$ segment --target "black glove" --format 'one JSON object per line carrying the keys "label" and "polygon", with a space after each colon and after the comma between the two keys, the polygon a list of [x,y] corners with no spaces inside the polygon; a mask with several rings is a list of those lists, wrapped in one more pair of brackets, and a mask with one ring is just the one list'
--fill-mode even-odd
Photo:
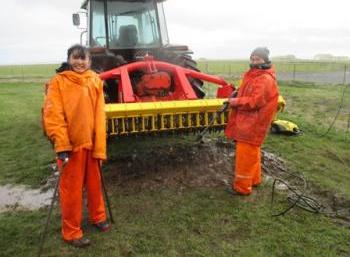
{"label": "black glove", "polygon": [[235,90],[235,92],[234,90],[229,98],[236,98],[238,94],[238,90]]}
{"label": "black glove", "polygon": [[68,162],[69,158],[69,153],[71,152],[66,151],[65,152],[61,152],[57,153],[57,155],[58,159],[59,159],[64,162]]}

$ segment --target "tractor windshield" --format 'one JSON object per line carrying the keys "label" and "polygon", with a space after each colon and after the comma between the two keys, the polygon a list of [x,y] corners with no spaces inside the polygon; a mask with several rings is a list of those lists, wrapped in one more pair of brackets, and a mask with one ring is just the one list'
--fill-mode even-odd
{"label": "tractor windshield", "polygon": [[[135,48],[146,48],[159,47],[168,41],[163,10],[161,3],[156,4],[154,1],[114,1],[108,0],[105,7],[105,1],[94,0],[96,1],[91,1],[91,18],[90,22],[91,26],[90,46],[108,46],[112,49]],[[105,10],[107,10],[107,36],[106,33]]]}

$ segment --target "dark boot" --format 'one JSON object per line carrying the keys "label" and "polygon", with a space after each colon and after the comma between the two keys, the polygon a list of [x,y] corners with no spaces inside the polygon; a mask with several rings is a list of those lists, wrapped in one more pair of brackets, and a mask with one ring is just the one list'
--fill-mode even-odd
{"label": "dark boot", "polygon": [[248,194],[241,194],[243,193],[238,192],[235,190],[231,188],[227,188],[226,191],[233,196],[248,196]]}
{"label": "dark boot", "polygon": [[102,221],[104,222],[100,222],[92,225],[99,230],[101,232],[106,232],[110,231],[111,227],[111,225],[106,221]]}
{"label": "dark boot", "polygon": [[90,240],[86,238],[83,238],[83,237],[79,239],[69,240],[63,240],[68,244],[78,248],[84,248],[90,245]]}

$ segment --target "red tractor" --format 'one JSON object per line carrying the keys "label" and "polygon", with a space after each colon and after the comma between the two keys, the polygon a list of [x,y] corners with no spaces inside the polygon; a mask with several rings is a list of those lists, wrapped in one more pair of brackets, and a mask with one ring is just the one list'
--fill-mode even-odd
{"label": "red tractor", "polygon": [[[215,118],[213,129],[222,129],[227,122],[227,113],[223,113],[219,116],[215,115],[225,100],[234,90],[233,86],[217,76],[213,76],[202,73],[197,69],[197,64],[191,57],[192,52],[185,45],[170,45],[166,25],[163,7],[164,0],[86,0],[82,6],[86,15],[88,27],[82,32],[81,41],[86,34],[86,43],[92,55],[92,68],[97,71],[105,82],[106,112],[108,120],[108,134],[113,135],[124,135],[182,131],[186,132],[202,130],[209,126],[210,121]],[[213,99],[205,99],[205,93],[202,87],[204,81],[218,85],[217,98]],[[80,26],[80,13],[73,14],[73,22],[75,26]]]}

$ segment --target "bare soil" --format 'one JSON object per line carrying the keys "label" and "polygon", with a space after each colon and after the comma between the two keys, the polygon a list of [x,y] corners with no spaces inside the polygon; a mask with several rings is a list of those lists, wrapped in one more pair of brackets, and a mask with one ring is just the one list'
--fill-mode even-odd
{"label": "bare soil", "polygon": [[[221,140],[211,140],[203,143],[188,145],[173,145],[170,147],[153,147],[147,152],[138,152],[136,149],[132,154],[119,156],[111,160],[104,168],[108,182],[109,188],[118,188],[118,192],[129,193],[133,193],[145,191],[155,191],[167,188],[172,188],[180,191],[187,188],[210,187],[229,187],[232,181],[234,166],[234,144]],[[307,182],[306,195],[316,199],[324,207],[323,211],[328,213],[332,217],[339,223],[343,225],[350,226],[350,209],[342,211],[350,206],[350,200],[334,192],[329,191]],[[290,186],[298,190],[304,190],[304,185],[297,172],[290,170],[286,162],[281,158],[274,154],[262,150],[262,168],[265,176],[263,176],[265,183],[272,184],[273,179],[280,178],[287,182]],[[275,188],[287,196],[288,192],[287,187],[280,184]],[[342,209],[341,213],[337,214],[336,211]]]}
{"label": "bare soil", "polygon": [[153,147],[146,153],[135,150],[131,155],[119,156],[117,158],[110,160],[106,168],[109,177],[117,186],[126,190],[134,190],[138,191],[145,190],[157,190],[163,188],[211,187],[226,185],[231,181],[232,176],[234,151],[233,144],[218,142],[208,142],[190,145],[175,145],[167,147]]}
{"label": "bare soil", "polygon": [[[132,153],[126,153],[109,160],[103,168],[108,190],[115,190],[127,194],[145,191],[156,191],[167,188],[175,189],[181,191],[187,188],[210,187],[229,187],[232,181],[234,166],[234,144],[223,140],[208,140],[204,143],[184,144],[164,146],[153,146],[147,151],[135,149]],[[38,208],[48,205],[50,198],[47,197],[52,193],[52,188],[57,178],[57,172],[47,179],[41,189],[41,194],[30,190],[13,188],[7,187],[9,195],[21,194],[14,200],[9,202],[9,196],[0,200],[1,211],[12,209]],[[343,211],[340,216],[334,214],[336,210],[349,208],[350,200],[334,192],[329,191],[309,183],[307,189],[307,195],[316,199],[325,207],[325,211],[331,213],[333,218],[343,225],[350,226],[350,211]],[[274,154],[262,150],[262,167],[264,174],[264,181],[271,185],[274,178],[280,178],[287,181],[289,185],[298,189],[303,186],[295,171],[290,171],[285,161]],[[287,187],[280,184],[275,188],[282,193],[288,193]],[[26,199],[25,203],[21,202],[21,198]],[[43,198],[41,202],[36,200]],[[52,170],[53,165],[49,165]]]}

